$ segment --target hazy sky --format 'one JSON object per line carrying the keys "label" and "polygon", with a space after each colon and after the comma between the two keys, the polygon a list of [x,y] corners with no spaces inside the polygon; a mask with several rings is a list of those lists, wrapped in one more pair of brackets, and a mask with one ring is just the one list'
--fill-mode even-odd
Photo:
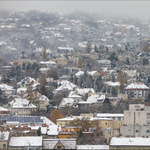
{"label": "hazy sky", "polygon": [[16,0],[18,1],[12,0],[0,0],[0,9],[13,10],[26,11],[34,9],[34,10],[58,12],[71,12],[75,10],[77,10],[101,13],[105,13],[113,15],[140,16],[142,16],[146,18],[150,18],[150,1],[145,1],[141,0],[139,1],[131,0],[133,1],[128,0],[122,1],[116,0],[118,1],[108,0],[94,0],[96,1],[90,0],[73,0],[75,1],[70,0],[64,1],[66,0],[54,0],[56,1],[50,0],[45,1],[41,0],[38,1],[34,0],[25,0],[27,1],[21,0]]}

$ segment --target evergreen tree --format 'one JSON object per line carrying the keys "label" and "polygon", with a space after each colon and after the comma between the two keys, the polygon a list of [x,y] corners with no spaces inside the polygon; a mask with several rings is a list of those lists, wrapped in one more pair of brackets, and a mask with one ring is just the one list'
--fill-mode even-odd
{"label": "evergreen tree", "polygon": [[111,61],[118,61],[118,57],[117,57],[115,52],[113,52],[108,59]]}
{"label": "evergreen tree", "polygon": [[69,81],[73,83],[73,75],[71,73],[69,80]]}
{"label": "evergreen tree", "polygon": [[90,41],[88,41],[86,45],[86,49],[87,53],[90,53],[92,49]]}
{"label": "evergreen tree", "polygon": [[26,67],[26,70],[30,70],[31,68],[31,64],[29,62]]}
{"label": "evergreen tree", "polygon": [[112,88],[112,96],[116,97],[118,94],[117,88],[113,87]]}
{"label": "evergreen tree", "polygon": [[130,65],[130,61],[128,57],[127,56],[125,64],[126,63],[128,65]]}
{"label": "evergreen tree", "polygon": [[40,127],[37,131],[37,135],[40,136],[41,135],[41,131]]}
{"label": "evergreen tree", "polygon": [[77,76],[74,76],[73,81],[74,84],[77,85],[78,85],[78,80]]}
{"label": "evergreen tree", "polygon": [[115,82],[115,77],[113,73],[112,74],[112,82]]}
{"label": "evergreen tree", "polygon": [[84,84],[83,80],[83,76],[80,76],[79,80],[78,81],[79,83],[78,84],[81,89],[83,86],[83,82]]}
{"label": "evergreen tree", "polygon": [[100,76],[96,79],[94,88],[96,92],[100,92],[103,86],[103,82],[101,78],[101,76]]}
{"label": "evergreen tree", "polygon": [[22,68],[24,71],[26,69],[26,65],[23,61]]}
{"label": "evergreen tree", "polygon": [[98,53],[98,49],[95,43],[94,49],[95,53]]}

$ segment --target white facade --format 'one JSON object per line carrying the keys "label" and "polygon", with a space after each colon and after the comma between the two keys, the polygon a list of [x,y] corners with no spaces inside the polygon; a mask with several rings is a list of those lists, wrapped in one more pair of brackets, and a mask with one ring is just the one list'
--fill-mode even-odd
{"label": "white facade", "polygon": [[132,125],[136,124],[141,125],[146,125],[150,124],[150,107],[148,106],[143,105],[145,104],[130,104],[129,106],[129,110],[124,111],[124,124],[128,125]]}
{"label": "white facade", "polygon": [[135,137],[133,136],[138,137],[150,137],[150,125],[145,126],[137,125],[130,125],[126,126],[122,126],[120,129],[120,132],[123,137],[133,137],[131,136]]}

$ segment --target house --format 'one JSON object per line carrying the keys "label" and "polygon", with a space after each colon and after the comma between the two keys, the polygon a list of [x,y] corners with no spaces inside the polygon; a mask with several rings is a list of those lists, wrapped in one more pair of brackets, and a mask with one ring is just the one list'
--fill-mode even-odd
{"label": "house", "polygon": [[0,107],[0,115],[10,115],[10,110],[6,109],[7,108]]}
{"label": "house", "polygon": [[[64,133],[71,132],[73,136],[71,137],[73,138],[77,138],[78,137],[78,133],[81,129],[81,127],[78,127],[66,125],[66,126],[61,127],[61,133],[61,135],[59,131],[59,138],[61,139],[65,139],[67,135],[68,134],[64,135],[66,134],[62,134],[64,131]],[[69,134],[68,138],[70,136]]]}
{"label": "house", "polygon": [[56,65],[64,66],[68,64],[69,60],[64,58],[58,58],[56,59],[51,59],[48,61],[52,61],[56,63],[58,64]]}
{"label": "house", "polygon": [[[96,71],[87,71],[87,73],[90,77],[91,75],[93,79],[97,79],[100,75],[100,73]],[[78,78],[84,74],[86,72],[80,71],[78,72],[73,76],[79,77]]]}
{"label": "house", "polygon": [[119,129],[123,126],[124,122],[124,114],[119,114],[115,113],[117,114],[104,113],[101,113],[96,115],[97,117],[98,118],[109,118],[113,120],[113,129]]}
{"label": "house", "polygon": [[64,67],[65,72],[69,74],[74,74],[78,72],[79,71],[81,71],[81,68],[73,67]]}
{"label": "house", "polygon": [[35,80],[36,79],[29,77],[27,77],[21,80],[21,81],[17,83],[17,88],[26,88],[28,83],[32,83],[33,88],[34,88],[40,84]]}
{"label": "house", "polygon": [[6,131],[7,132],[3,131],[0,131],[0,149],[3,150],[7,150],[8,149],[8,145],[10,138],[10,132]]}
{"label": "house", "polygon": [[59,126],[52,124],[54,125],[50,125],[42,124],[41,128],[40,126],[41,132],[41,134],[44,140],[45,138],[48,139],[54,139],[58,138],[58,135],[60,130]]}
{"label": "house", "polygon": [[10,140],[8,148],[8,150],[17,149],[35,149],[42,150],[43,142],[42,144],[43,140],[42,136],[36,136],[38,137],[34,136],[25,136],[23,137],[11,137]]}
{"label": "house", "polygon": [[78,94],[76,95],[85,96],[83,95],[88,94],[88,96],[89,96],[95,93],[95,90],[92,88],[76,88],[73,94]]}
{"label": "house", "polygon": [[37,60],[25,59],[21,59],[17,60],[13,60],[13,64],[14,66],[21,65],[24,63],[27,64],[28,63],[32,64],[37,63]]}
{"label": "house", "polygon": [[51,68],[52,69],[57,67],[57,63],[56,63],[52,61],[42,61],[38,63],[43,67]]}
{"label": "house", "polygon": [[100,68],[101,67],[107,68],[105,67],[110,68],[111,68],[111,61],[106,59],[102,60],[98,60],[96,61],[100,64]]}
{"label": "house", "polygon": [[15,89],[13,87],[6,84],[0,84],[0,89],[1,89],[3,93],[10,95],[11,95],[15,93]]}
{"label": "house", "polygon": [[72,117],[68,117],[59,119],[56,120],[56,124],[61,126],[65,125],[69,125],[71,121],[74,121],[72,120],[79,118],[80,119],[84,116],[70,116]]}
{"label": "house", "polygon": [[102,104],[103,103],[105,99],[105,95],[92,95],[88,97],[87,102],[90,102],[92,104]]}
{"label": "house", "polygon": [[71,91],[75,89],[76,87],[76,85],[66,80],[63,80],[57,83],[62,85],[56,89],[55,92],[66,91]]}
{"label": "house", "polygon": [[66,107],[72,107],[74,104],[75,100],[72,98],[63,98],[59,105],[59,108]]}
{"label": "house", "polygon": [[109,150],[109,145],[77,145],[77,150]]}
{"label": "house", "polygon": [[82,100],[82,96],[76,94],[72,94],[75,92],[73,91],[71,91],[68,96],[68,98],[73,98],[76,103],[77,101],[77,103]]}
{"label": "house", "polygon": [[44,95],[40,94],[42,93],[37,92],[33,92],[27,99],[32,103],[37,106],[38,109],[41,110],[47,110],[47,106],[49,106],[49,104],[50,100]]}
{"label": "house", "polygon": [[135,99],[142,98],[140,99],[145,99],[149,90],[149,89],[146,85],[141,82],[134,82],[136,83],[132,83],[125,88],[125,94],[127,94],[129,98]]}
{"label": "house", "polygon": [[47,150],[58,149],[63,149],[66,150],[64,149],[68,150],[73,149],[71,150],[76,150],[76,139],[43,139],[43,150]]}
{"label": "house", "polygon": [[150,138],[134,137],[112,137],[111,141],[110,142],[109,149],[112,150],[130,150],[128,149],[133,150],[133,149],[136,150],[134,149],[139,150],[145,150],[150,148],[150,144],[149,142]]}
{"label": "house", "polygon": [[27,99],[15,98],[15,99],[7,104],[7,108],[11,109],[9,110],[11,111],[16,115],[23,116],[27,116],[31,115],[31,113],[36,111],[37,109],[38,108],[29,101]]}
{"label": "house", "polygon": [[144,138],[150,137],[150,132],[149,125],[144,125],[144,126],[136,124],[131,125],[127,125],[125,124],[120,128],[120,132],[123,137],[146,137]]}
{"label": "house", "polygon": [[150,123],[150,107],[148,106],[143,105],[145,104],[129,104],[129,110],[125,110],[124,113],[124,124],[127,125],[132,125],[136,124],[144,126],[142,125],[149,125]]}

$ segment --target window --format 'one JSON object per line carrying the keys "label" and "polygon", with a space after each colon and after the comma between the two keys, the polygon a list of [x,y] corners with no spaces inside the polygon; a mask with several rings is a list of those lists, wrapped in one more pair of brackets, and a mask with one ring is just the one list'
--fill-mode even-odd
{"label": "window", "polygon": [[149,130],[145,131],[148,133],[149,133]]}
{"label": "window", "polygon": [[6,144],[3,144],[3,149],[6,149]]}
{"label": "window", "polygon": [[61,146],[57,146],[57,149],[61,149]]}
{"label": "window", "polygon": [[107,122],[105,122],[105,125],[107,125]]}
{"label": "window", "polygon": [[138,130],[136,130],[136,133],[138,133]]}
{"label": "window", "polygon": [[121,119],[121,117],[118,117],[118,121],[122,120]]}

